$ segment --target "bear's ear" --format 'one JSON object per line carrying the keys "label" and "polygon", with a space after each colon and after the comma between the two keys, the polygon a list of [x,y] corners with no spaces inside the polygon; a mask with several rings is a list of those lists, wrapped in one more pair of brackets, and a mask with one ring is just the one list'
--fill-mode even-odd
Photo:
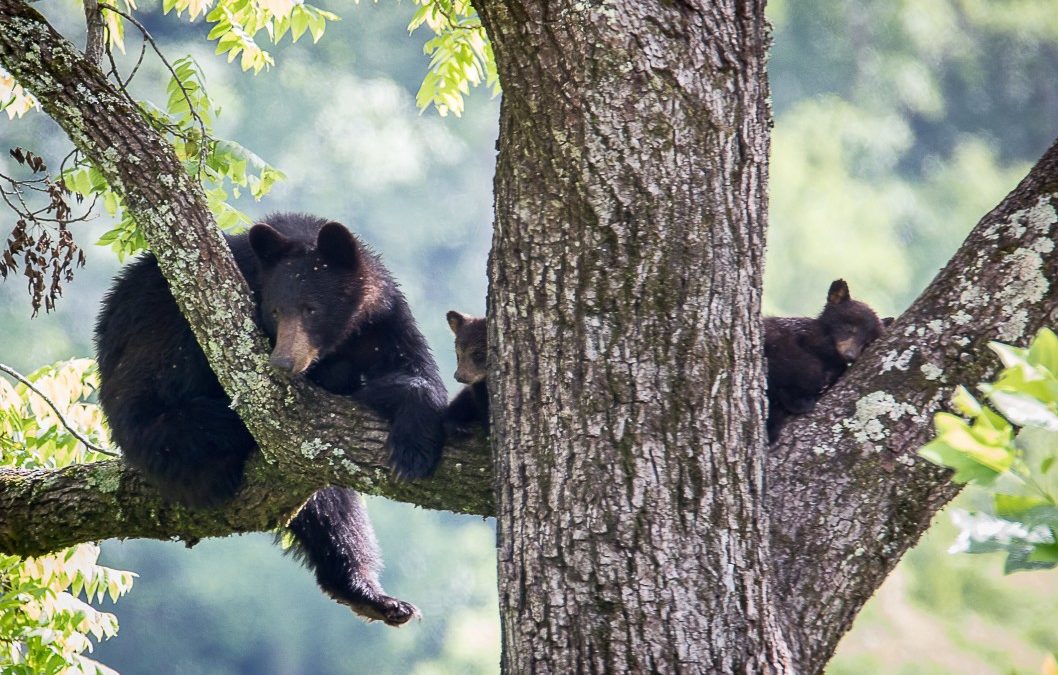
{"label": "bear's ear", "polygon": [[448,324],[453,333],[458,333],[459,329],[462,327],[469,317],[468,316],[455,311],[449,311],[446,316]]}
{"label": "bear's ear", "polygon": [[353,268],[358,265],[359,245],[353,234],[343,225],[333,221],[324,225],[320,230],[317,237],[317,250],[324,259],[333,264],[344,267]]}
{"label": "bear's ear", "polygon": [[266,223],[261,223],[253,226],[249,232],[249,242],[254,253],[260,262],[267,266],[275,265],[292,247],[292,242]]}
{"label": "bear's ear", "polygon": [[881,321],[883,328],[887,328],[895,321],[895,317],[885,317],[881,319]]}
{"label": "bear's ear", "polygon": [[832,282],[828,292],[828,304],[835,305],[848,301],[850,297],[848,286],[844,279],[839,279]]}

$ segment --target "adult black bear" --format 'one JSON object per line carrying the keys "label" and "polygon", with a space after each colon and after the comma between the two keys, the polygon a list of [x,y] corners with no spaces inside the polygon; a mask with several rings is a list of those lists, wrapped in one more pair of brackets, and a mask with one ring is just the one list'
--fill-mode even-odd
{"label": "adult black bear", "polygon": [[868,345],[880,336],[885,324],[867,304],[851,299],[846,281],[840,279],[831,283],[825,307],[819,317],[765,317],[764,322],[768,409],[767,426],[769,442],[775,441],[787,417],[811,411],[825,390],[837,380]]}
{"label": "adult black bear", "polygon": [[[255,296],[260,324],[274,345],[270,363],[290,375],[302,375],[333,393],[348,395],[390,420],[390,464],[399,475],[410,478],[429,475],[439,463],[444,437],[443,420],[446,398],[437,367],[399,289],[381,261],[342,225],[306,215],[275,214],[245,234],[226,237],[236,261]],[[146,254],[124,268],[104,300],[95,335],[101,382],[100,401],[127,462],[139,469],[168,498],[193,507],[211,507],[232,498],[241,484],[246,459],[257,447],[218,382],[172,296],[153,255]],[[350,490],[326,488],[310,498],[289,525],[302,558],[314,570],[322,590],[364,617],[399,626],[418,613],[415,606],[385,595],[378,580],[380,557],[372,529],[358,494]]]}
{"label": "adult black bear", "polygon": [[487,371],[486,367],[487,339],[485,318],[465,315],[455,311],[448,311],[446,319],[455,336],[455,348],[457,360],[457,368],[454,376],[457,381],[466,385],[448,406],[446,414],[446,424],[451,433],[465,432],[473,425],[481,425],[487,432],[489,425],[489,404],[486,380]]}

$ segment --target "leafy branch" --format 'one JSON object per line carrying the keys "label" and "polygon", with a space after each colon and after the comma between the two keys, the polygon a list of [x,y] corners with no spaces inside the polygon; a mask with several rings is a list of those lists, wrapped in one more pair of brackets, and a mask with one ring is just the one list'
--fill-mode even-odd
{"label": "leafy branch", "polygon": [[963,416],[940,412],[935,416],[936,438],[918,452],[929,461],[954,470],[953,481],[978,486],[991,500],[989,507],[977,513],[957,512],[953,517],[961,532],[952,551],[975,553],[1006,551],[1006,572],[1058,567],[1058,411],[1058,338],[1050,329],[1041,330],[1026,350],[993,341],[990,346],[1005,366],[994,381],[977,386],[991,405],[980,403],[965,387],[958,387],[951,403]]}

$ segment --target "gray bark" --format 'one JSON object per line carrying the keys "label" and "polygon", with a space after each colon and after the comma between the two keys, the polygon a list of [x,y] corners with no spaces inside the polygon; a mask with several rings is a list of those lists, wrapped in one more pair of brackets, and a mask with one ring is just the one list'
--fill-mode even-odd
{"label": "gray bark", "polygon": [[763,511],[763,455],[759,299],[765,224],[769,113],[764,65],[766,41],[762,2],[738,0],[697,8],[675,2],[482,1],[476,4],[492,40],[504,89],[496,182],[496,224],[489,266],[490,363],[499,536],[499,572],[506,672],[781,672],[787,668],[787,647],[772,610],[766,518]]}
{"label": "gray bark", "polygon": [[993,339],[1024,346],[1041,327],[1054,327],[1058,316],[1058,253],[1054,244],[1058,233],[1058,147],[1056,143],[1010,195],[980,221],[948,264],[890,330],[825,397],[811,415],[790,426],[771,450],[768,479],[774,552],[791,638],[804,672],[820,671],[861,607],[904,554],[930,525],[933,515],[959,491],[947,474],[914,453],[933,436],[932,416],[945,407],[956,384],[971,386],[994,375],[999,365],[986,346]]}

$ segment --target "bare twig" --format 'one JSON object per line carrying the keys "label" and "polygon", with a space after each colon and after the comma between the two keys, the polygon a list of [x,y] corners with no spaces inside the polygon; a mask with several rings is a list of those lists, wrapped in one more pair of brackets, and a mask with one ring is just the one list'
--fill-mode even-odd
{"label": "bare twig", "polygon": [[[127,20],[135,26],[140,32],[144,41],[149,44],[161,62],[169,72],[179,88],[188,105],[189,111],[199,128],[201,136],[198,164],[198,174],[200,178],[206,159],[206,155],[211,137],[207,132],[204,121],[196,111],[189,93],[180,80],[173,67],[164,55],[145,26],[130,14],[122,11],[111,5],[98,1],[98,7],[102,10],[110,11]],[[142,61],[142,52],[132,73],[127,80],[122,81],[117,72],[111,55],[113,70],[120,91],[128,100],[138,107],[138,103],[131,97],[126,88]],[[166,129],[178,136],[185,137],[183,133],[167,124]]]}
{"label": "bare twig", "polygon": [[83,0],[87,31],[85,54],[86,59],[98,66],[101,61],[104,49],[104,24],[97,0]]}
{"label": "bare twig", "polygon": [[0,363],[0,370],[23,384],[45,402],[54,412],[64,427],[80,442],[89,450],[112,457],[120,457],[120,454],[112,450],[94,444],[72,426],[54,402],[38,388],[26,377],[6,364]]}

